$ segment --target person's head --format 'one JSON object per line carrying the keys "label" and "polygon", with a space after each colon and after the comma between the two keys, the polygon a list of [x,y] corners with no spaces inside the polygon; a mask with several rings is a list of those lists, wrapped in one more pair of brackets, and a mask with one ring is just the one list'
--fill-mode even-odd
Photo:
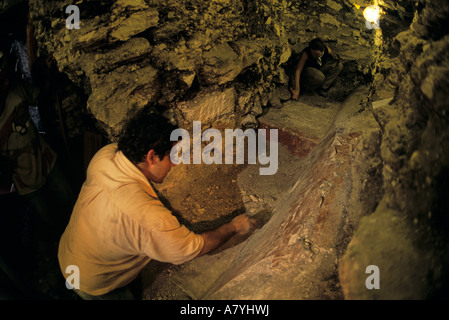
{"label": "person's head", "polygon": [[148,180],[161,184],[173,165],[170,159],[170,152],[174,142],[170,141],[170,136],[173,130],[177,129],[177,126],[171,124],[169,120],[155,111],[154,112],[151,107],[147,107],[135,113],[137,114],[127,123],[118,140],[118,149],[145,175]]}
{"label": "person's head", "polygon": [[309,44],[309,46],[311,53],[314,57],[314,58],[318,58],[322,56],[324,53],[326,46],[324,42],[319,38],[314,38],[316,39],[311,40]]}

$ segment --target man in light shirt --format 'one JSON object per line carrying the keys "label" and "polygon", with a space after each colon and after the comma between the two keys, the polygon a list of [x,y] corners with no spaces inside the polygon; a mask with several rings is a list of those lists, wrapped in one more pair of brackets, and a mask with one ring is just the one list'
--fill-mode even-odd
{"label": "man in light shirt", "polygon": [[84,299],[136,299],[129,286],[151,259],[167,263],[180,264],[210,252],[222,245],[235,234],[249,234],[254,221],[245,215],[239,215],[230,222],[214,230],[197,234],[180,224],[175,216],[163,205],[152,187],[152,183],[162,183],[173,165],[170,159],[170,153],[173,143],[170,139],[171,132],[176,128],[163,117],[147,109],[143,109],[128,123],[117,144],[113,143],[104,147],[96,153],[89,165],[86,178],[66,229],[60,240],[58,257],[62,273],[67,278],[66,267],[77,266],[79,271],[79,288],[74,291]]}

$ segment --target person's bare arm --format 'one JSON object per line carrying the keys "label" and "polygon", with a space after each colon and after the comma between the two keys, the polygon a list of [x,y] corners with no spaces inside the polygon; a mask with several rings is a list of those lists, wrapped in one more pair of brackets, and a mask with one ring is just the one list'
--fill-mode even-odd
{"label": "person's bare arm", "polygon": [[332,56],[334,60],[339,61],[341,61],[341,59],[338,55],[334,54],[332,50],[330,49],[332,48],[327,47],[328,51],[328,53]]}
{"label": "person's bare arm", "polygon": [[237,234],[243,235],[248,234],[255,222],[254,219],[249,218],[245,213],[234,218],[232,221],[221,226],[216,229],[202,233],[201,234],[204,240],[204,245],[201,251],[197,257],[204,255],[216,249],[222,245],[234,235]]}
{"label": "person's bare arm", "polygon": [[300,75],[308,58],[307,54],[304,52],[300,58],[297,65],[294,76],[295,86],[294,88],[289,88],[292,93],[292,99],[296,100],[299,96],[300,92]]}

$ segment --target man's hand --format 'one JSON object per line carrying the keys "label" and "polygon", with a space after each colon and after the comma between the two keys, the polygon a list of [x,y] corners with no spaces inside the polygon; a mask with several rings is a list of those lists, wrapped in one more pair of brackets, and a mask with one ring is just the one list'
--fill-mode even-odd
{"label": "man's hand", "polygon": [[240,235],[245,235],[249,233],[254,225],[257,224],[255,220],[250,218],[245,214],[241,214],[233,219],[231,222],[235,229],[235,232]]}
{"label": "man's hand", "polygon": [[216,249],[222,245],[234,235],[243,235],[248,234],[256,223],[255,219],[249,218],[245,213],[236,217],[230,222],[223,225],[217,229],[201,233],[204,240],[204,245],[198,257],[208,253]]}
{"label": "man's hand", "polygon": [[292,94],[292,98],[293,100],[297,100],[299,96],[300,92],[300,89],[296,89],[296,90],[290,87],[290,90]]}
{"label": "man's hand", "polygon": [[332,54],[332,58],[336,61],[341,62],[343,60],[340,56],[336,54]]}

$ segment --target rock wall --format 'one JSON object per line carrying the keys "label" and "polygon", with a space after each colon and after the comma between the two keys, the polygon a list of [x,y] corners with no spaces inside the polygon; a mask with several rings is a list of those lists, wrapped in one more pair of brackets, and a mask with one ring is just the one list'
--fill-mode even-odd
{"label": "rock wall", "polygon": [[[345,60],[348,92],[370,73],[373,65],[372,56],[373,32],[366,29],[361,8],[346,0],[309,1],[261,0],[224,0],[220,1],[180,0],[161,1],[155,0],[50,1],[30,0],[29,4],[41,55],[49,53],[54,56],[60,69],[89,96],[87,108],[102,125],[111,139],[115,137],[126,119],[143,106],[157,101],[172,119],[186,127],[193,119],[203,121],[204,125],[223,124],[233,127],[254,127],[258,125],[257,118],[267,106],[277,87],[288,83],[286,69],[311,39],[320,36]],[[65,24],[68,16],[65,12],[66,6],[75,4],[80,9],[80,29],[66,29]],[[385,22],[385,26],[399,26],[407,10],[395,3],[384,8],[394,12],[398,19]],[[363,0],[355,3],[363,6]]]}
{"label": "rock wall", "polygon": [[[410,29],[397,35],[392,42],[396,55],[390,58],[391,72],[385,77],[394,89],[391,100],[384,100],[373,104],[373,111],[382,130],[381,152],[385,193],[381,203],[373,214],[363,219],[340,265],[340,278],[346,299],[423,299],[447,297],[449,257],[448,252],[448,212],[449,204],[446,196],[449,190],[448,180],[449,156],[447,147],[449,140],[448,118],[449,78],[449,60],[445,57],[449,44],[449,35],[446,27],[449,17],[449,4],[445,1],[425,1],[418,1],[416,14]],[[365,269],[367,265],[378,265],[380,272],[380,290],[367,290],[364,281],[368,276]],[[372,88],[386,94],[385,86],[378,83]]]}
{"label": "rock wall", "polygon": [[[447,57],[449,4],[444,0],[394,1],[378,1],[384,12],[381,22],[382,34],[366,29],[361,8],[363,1],[330,0],[324,1],[246,0],[199,1],[115,0],[54,1],[30,0],[31,13],[41,54],[52,53],[60,69],[89,96],[87,108],[104,127],[110,139],[114,139],[125,121],[138,109],[156,101],[180,126],[188,126],[195,120],[201,120],[204,127],[258,127],[258,120],[278,87],[288,85],[288,67],[308,41],[318,36],[323,37],[344,60],[348,93],[363,81],[371,81],[371,90],[364,92],[366,99],[348,100],[323,139],[318,142],[301,167],[302,177],[289,193],[282,195],[283,203],[276,210],[277,214],[247,242],[225,254],[226,259],[215,263],[221,274],[206,275],[205,287],[193,288],[192,298],[272,298],[421,299],[447,296],[449,205],[447,198],[449,177],[448,130],[449,63]],[[75,3],[81,11],[81,29],[65,29],[65,7]],[[366,284],[368,265],[379,266],[381,289],[368,290]],[[379,171],[383,183],[379,187]],[[412,24],[407,23],[414,13]]]}

